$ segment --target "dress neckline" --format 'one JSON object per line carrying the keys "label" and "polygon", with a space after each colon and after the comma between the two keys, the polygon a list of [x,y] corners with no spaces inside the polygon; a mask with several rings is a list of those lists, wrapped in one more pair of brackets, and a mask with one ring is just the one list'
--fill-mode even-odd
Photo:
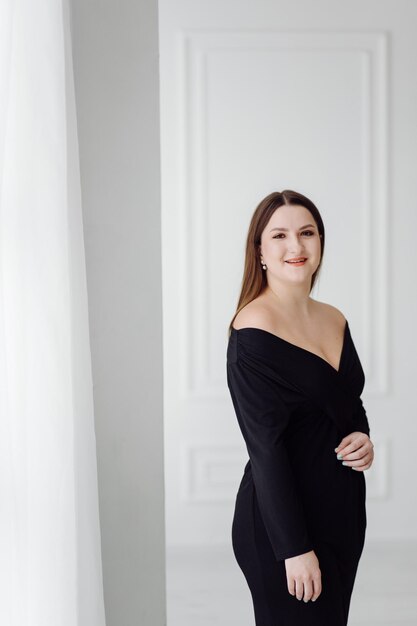
{"label": "dress neckline", "polygon": [[342,346],[339,359],[338,368],[337,370],[331,363],[321,356],[307,349],[297,345],[269,331],[260,328],[252,327],[245,327],[238,329],[232,326],[231,328],[232,332],[238,333],[250,331],[255,331],[263,334],[281,342],[286,345],[302,352],[306,353],[319,360],[326,365],[337,375],[341,373],[341,369],[343,362],[343,358],[345,351],[346,342],[348,327],[348,322],[346,319],[345,323]]}

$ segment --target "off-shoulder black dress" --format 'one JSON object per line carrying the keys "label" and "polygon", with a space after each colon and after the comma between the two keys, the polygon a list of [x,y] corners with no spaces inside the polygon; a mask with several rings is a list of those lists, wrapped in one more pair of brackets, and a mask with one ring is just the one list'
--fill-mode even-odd
{"label": "off-shoulder black dress", "polygon": [[[257,626],[347,626],[350,601],[359,560],[364,546],[366,526],[366,485],[364,472],[342,465],[334,450],[344,436],[354,431],[371,433],[361,397],[365,376],[346,321],[338,371],[320,356],[262,329],[254,328],[232,329],[227,348],[227,382],[240,428],[250,455],[237,493],[231,534],[234,554],[250,588]],[[299,600],[288,591],[284,559],[314,550],[318,558],[322,581],[322,592],[315,602]]]}

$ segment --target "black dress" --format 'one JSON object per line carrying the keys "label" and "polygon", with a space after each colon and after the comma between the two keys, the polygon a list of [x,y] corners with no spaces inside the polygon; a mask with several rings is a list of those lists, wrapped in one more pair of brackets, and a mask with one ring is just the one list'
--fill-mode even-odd
{"label": "black dress", "polygon": [[[256,328],[232,329],[227,348],[227,382],[241,431],[245,440],[249,456],[236,498],[232,529],[232,543],[235,557],[251,589],[256,626],[346,626],[355,576],[365,540],[366,518],[366,485],[364,472],[342,465],[334,450],[344,436],[354,431],[370,433],[368,419],[360,396],[365,382],[365,376],[346,321],[339,370],[316,354],[289,342],[267,331]],[[314,550],[321,570],[322,591],[316,602],[299,600],[288,591],[284,559]]]}

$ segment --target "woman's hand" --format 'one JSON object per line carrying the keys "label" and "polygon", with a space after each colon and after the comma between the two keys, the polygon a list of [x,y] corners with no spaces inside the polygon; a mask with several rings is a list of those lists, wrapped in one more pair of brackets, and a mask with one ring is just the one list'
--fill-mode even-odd
{"label": "woman's hand", "polygon": [[321,575],[318,558],[313,550],[301,555],[285,559],[285,564],[286,570],[288,591],[292,595],[296,595],[297,599],[306,602],[310,600],[315,601],[319,596],[322,590]]}
{"label": "woman's hand", "polygon": [[339,445],[335,450],[338,459],[342,461],[344,465],[352,467],[356,470],[363,471],[371,467],[374,457],[374,446],[367,434],[362,432],[353,432],[342,439]]}

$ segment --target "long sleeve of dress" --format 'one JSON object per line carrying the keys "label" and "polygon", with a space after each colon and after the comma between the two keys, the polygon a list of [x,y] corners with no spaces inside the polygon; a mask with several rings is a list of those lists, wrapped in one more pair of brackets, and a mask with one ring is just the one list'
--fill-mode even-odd
{"label": "long sleeve of dress", "polygon": [[227,381],[240,429],[244,438],[250,459],[253,479],[260,510],[276,559],[281,560],[306,553],[314,549],[307,528],[302,505],[298,496],[293,473],[283,438],[284,432],[289,421],[289,409],[280,397],[278,383],[267,376],[245,361],[239,359],[227,363]]}
{"label": "long sleeve of dress", "polygon": [[358,404],[357,409],[355,415],[355,422],[357,425],[356,430],[359,432],[363,432],[370,436],[370,428],[369,423],[364,405],[362,400],[359,396],[358,400]]}

